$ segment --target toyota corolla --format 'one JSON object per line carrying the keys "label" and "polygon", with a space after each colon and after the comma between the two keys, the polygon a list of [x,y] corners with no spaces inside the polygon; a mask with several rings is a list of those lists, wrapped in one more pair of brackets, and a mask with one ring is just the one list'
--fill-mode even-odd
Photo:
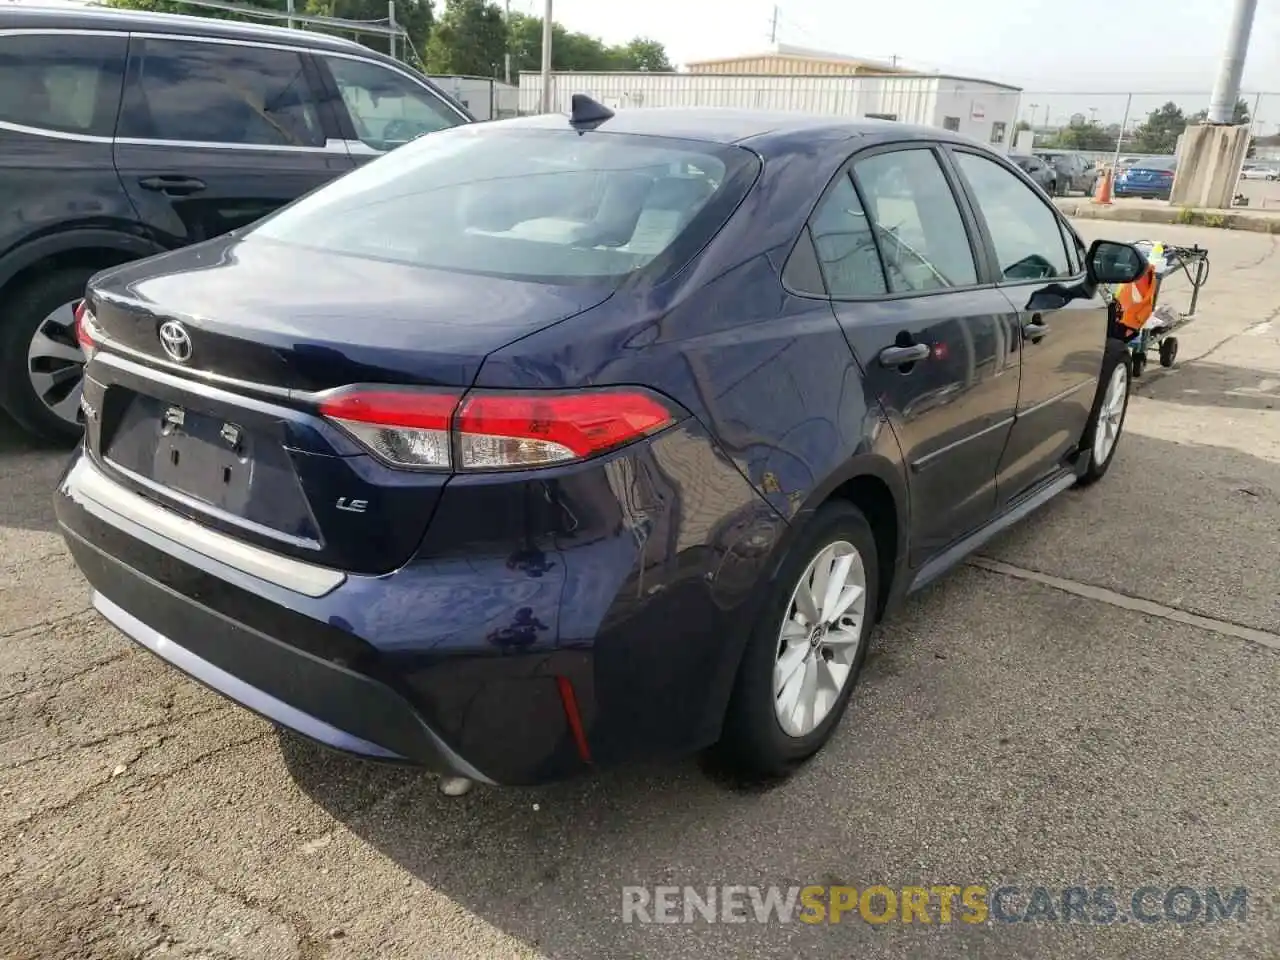
{"label": "toyota corolla", "polygon": [[993,535],[1073,485],[1098,480],[1113,461],[1127,406],[1130,367],[1099,286],[1134,279],[1144,264],[1134,247],[1100,241],[1088,249],[1040,191],[1002,156],[939,129],[756,113],[651,109],[617,113],[578,97],[572,114],[457,127],[411,143],[235,234],[98,274],[78,309],[77,336],[86,353],[85,438],[60,483],[55,507],[70,550],[93,587],[95,608],[127,635],[184,672],[282,726],[354,754],[501,784],[542,782],[635,757],[675,755],[713,746],[748,773],[780,776],[820,749],[848,704],[875,620]]}

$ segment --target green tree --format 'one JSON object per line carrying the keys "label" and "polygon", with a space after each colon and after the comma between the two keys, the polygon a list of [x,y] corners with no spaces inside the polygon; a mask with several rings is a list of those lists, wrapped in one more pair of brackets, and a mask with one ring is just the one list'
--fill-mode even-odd
{"label": "green tree", "polygon": [[502,10],[496,4],[478,0],[446,0],[444,9],[434,27],[426,46],[425,57],[428,72],[442,74],[458,74],[491,77],[495,76],[503,62],[507,39]]}
{"label": "green tree", "polygon": [[1087,151],[1105,150],[1115,148],[1115,135],[1109,135],[1099,124],[1086,122],[1082,125],[1072,125],[1060,131],[1054,140],[1053,146],[1063,149]]}
{"label": "green tree", "polygon": [[1175,103],[1170,101],[1148,115],[1147,121],[1136,129],[1133,142],[1133,149],[1141,153],[1164,154],[1172,153],[1175,149],[1178,138],[1186,128],[1188,121],[1180,107]]}
{"label": "green tree", "polygon": [[[608,46],[596,37],[566,30],[560,23],[552,23],[552,68],[556,70],[588,71],[593,72],[619,70],[670,71],[672,67],[663,45],[648,38],[636,38],[624,45]],[[509,33],[513,72],[541,70],[542,19],[517,12],[512,12]]]}
{"label": "green tree", "polygon": [[637,37],[620,47],[613,48],[623,61],[622,69],[652,72],[671,72],[673,67],[662,44],[649,38]]}

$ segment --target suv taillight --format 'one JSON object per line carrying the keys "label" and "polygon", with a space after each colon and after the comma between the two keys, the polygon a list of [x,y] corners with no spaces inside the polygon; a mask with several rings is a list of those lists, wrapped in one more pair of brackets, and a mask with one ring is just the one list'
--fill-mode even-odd
{"label": "suv taillight", "polygon": [[687,415],[672,403],[640,388],[597,388],[571,392],[531,391],[476,391],[466,394],[414,388],[351,387],[331,395],[319,404],[320,413],[337,424],[381,460],[396,467],[472,471],[523,469],[562,464],[590,458],[660,431]]}
{"label": "suv taillight", "polygon": [[93,334],[95,322],[94,314],[88,309],[87,300],[81,300],[76,305],[73,312],[74,322],[74,333],[76,341],[87,359],[91,358],[97,347]]}

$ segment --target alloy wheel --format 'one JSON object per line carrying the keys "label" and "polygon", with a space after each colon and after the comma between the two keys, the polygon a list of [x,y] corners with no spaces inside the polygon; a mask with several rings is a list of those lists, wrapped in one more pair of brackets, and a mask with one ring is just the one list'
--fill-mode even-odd
{"label": "alloy wheel", "polygon": [[36,328],[28,348],[28,375],[33,393],[54,415],[71,424],[80,424],[82,415],[80,409],[85,357],[76,340],[74,325],[74,309],[77,301],[71,301],[58,307],[47,315]]}
{"label": "alloy wheel", "polygon": [[1095,464],[1100,466],[1106,463],[1114,451],[1122,425],[1128,397],[1129,372],[1126,364],[1121,362],[1116,364],[1109,381],[1099,409],[1097,422],[1095,426],[1093,444],[1093,459]]}
{"label": "alloy wheel", "polygon": [[837,704],[850,679],[862,640],[866,603],[866,574],[861,555],[852,544],[841,539],[823,548],[810,562],[792,593],[779,636],[773,678],[776,717],[783,731],[794,739],[813,733]]}

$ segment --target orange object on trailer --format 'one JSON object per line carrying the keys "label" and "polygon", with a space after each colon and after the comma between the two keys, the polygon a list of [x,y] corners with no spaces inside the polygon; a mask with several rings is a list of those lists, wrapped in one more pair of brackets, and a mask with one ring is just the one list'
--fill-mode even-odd
{"label": "orange object on trailer", "polygon": [[1117,285],[1113,293],[1114,301],[1119,309],[1117,320],[1127,328],[1136,333],[1141,330],[1153,313],[1157,288],[1157,271],[1154,265],[1148,264],[1143,274],[1134,282]]}

